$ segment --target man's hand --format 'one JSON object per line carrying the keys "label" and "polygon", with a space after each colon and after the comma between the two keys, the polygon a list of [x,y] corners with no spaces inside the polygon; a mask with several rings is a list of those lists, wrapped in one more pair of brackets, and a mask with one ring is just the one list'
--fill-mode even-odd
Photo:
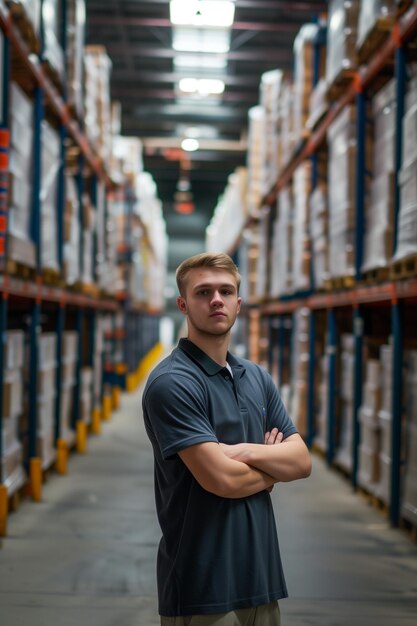
{"label": "man's hand", "polygon": [[[220,443],[220,446],[225,455],[229,458],[236,460],[245,462],[244,460],[244,456],[247,445],[244,443],[231,445],[225,444]],[[273,445],[280,444],[283,440],[283,433],[276,428],[269,432],[269,431],[265,433],[264,442],[265,445]],[[273,485],[266,490],[270,493],[273,489]]]}
{"label": "man's hand", "polygon": [[273,445],[281,443],[283,440],[283,433],[281,432],[276,428],[272,429],[271,433],[269,431],[265,433],[264,443],[267,445]]}

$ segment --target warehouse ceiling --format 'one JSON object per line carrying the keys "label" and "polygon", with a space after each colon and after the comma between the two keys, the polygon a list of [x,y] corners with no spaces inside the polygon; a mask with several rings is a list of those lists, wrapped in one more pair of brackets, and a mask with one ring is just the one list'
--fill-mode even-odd
{"label": "warehouse ceiling", "polygon": [[[193,208],[186,204],[180,205],[174,201],[191,199],[184,192],[190,193],[195,207],[194,215],[188,220],[190,235],[194,232],[192,224],[207,223],[230,174],[237,166],[246,164],[247,110],[258,103],[260,77],[265,71],[281,68],[290,75],[293,63],[293,41],[301,25],[316,18],[327,9],[327,2],[316,0],[236,0],[233,24],[228,31],[230,49],[222,53],[209,53],[209,59],[219,66],[211,68],[192,67],[208,63],[207,56],[200,52],[181,54],[173,49],[174,38],[184,31],[170,22],[170,4],[168,0],[86,0],[87,14],[87,43],[104,44],[112,61],[111,98],[122,103],[122,135],[141,137],[144,144],[144,168],[154,176],[168,223],[178,209]],[[184,77],[222,79],[225,91],[217,95],[187,95],[179,90],[179,80]],[[197,138],[201,147],[193,152],[186,152],[180,148],[181,139]],[[210,30],[204,41],[217,42],[219,34]],[[179,0],[184,5],[192,5],[194,0]],[[196,220],[196,214],[202,216],[203,222]]]}

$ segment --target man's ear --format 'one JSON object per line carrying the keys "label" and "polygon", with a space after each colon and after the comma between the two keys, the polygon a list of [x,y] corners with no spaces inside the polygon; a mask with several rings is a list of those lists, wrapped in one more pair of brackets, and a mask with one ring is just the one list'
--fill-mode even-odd
{"label": "man's ear", "polygon": [[241,309],[242,299],[242,297],[238,297],[237,304],[238,305],[237,308],[237,314],[239,314]]}
{"label": "man's ear", "polygon": [[177,299],[177,305],[180,311],[185,315],[187,314],[187,307],[185,299],[181,296],[178,296]]}

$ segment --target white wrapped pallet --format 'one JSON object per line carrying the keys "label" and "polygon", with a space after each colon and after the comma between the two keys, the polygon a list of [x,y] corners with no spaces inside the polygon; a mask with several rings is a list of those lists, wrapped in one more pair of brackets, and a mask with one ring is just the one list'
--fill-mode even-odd
{"label": "white wrapped pallet", "polygon": [[306,161],[298,167],[294,173],[293,182],[293,197],[294,201],[293,220],[293,240],[292,244],[293,258],[292,272],[293,280],[293,287],[294,291],[308,290],[311,285],[310,270],[311,248],[311,241],[309,231],[309,199],[311,187],[311,164]]}
{"label": "white wrapped pallet", "polygon": [[24,351],[24,332],[19,330],[4,332],[3,351],[3,414],[1,435],[3,442],[0,460],[0,468],[1,482],[7,487],[8,495],[12,494],[24,484],[26,476],[23,464],[23,454],[22,445],[19,439],[20,422],[23,414],[23,394],[24,390],[23,381]]}
{"label": "white wrapped pallet", "polygon": [[329,258],[329,237],[328,233],[329,225],[328,206],[327,202],[328,194],[327,187],[320,184],[316,186],[309,199],[310,211],[310,229],[314,283],[316,289],[320,289],[324,287],[326,282],[330,277]]}
{"label": "white wrapped pallet", "polygon": [[372,179],[370,185],[370,193],[365,208],[366,219],[365,224],[362,272],[387,267],[392,254],[393,244],[394,208],[395,158],[394,154],[395,148],[396,84],[394,78],[375,95],[372,102],[374,127],[374,135],[372,165]]}

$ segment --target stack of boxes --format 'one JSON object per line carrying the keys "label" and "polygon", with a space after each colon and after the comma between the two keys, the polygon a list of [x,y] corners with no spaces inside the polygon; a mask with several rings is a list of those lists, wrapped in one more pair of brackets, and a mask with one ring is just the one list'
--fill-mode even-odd
{"label": "stack of boxes", "polygon": [[33,103],[16,83],[10,83],[10,90],[10,166],[10,180],[9,184],[10,190],[8,226],[8,254],[10,259],[29,267],[35,268],[36,253],[31,233],[32,204],[33,200],[32,186],[33,156],[33,124],[34,114]]}
{"label": "stack of boxes", "polygon": [[346,107],[328,129],[329,163],[328,170],[329,241],[329,265],[332,278],[353,276],[355,272],[355,212],[356,200],[355,196],[356,184],[356,157],[357,149],[356,126],[356,111],[354,107]]}
{"label": "stack of boxes", "polygon": [[310,99],[313,88],[314,74],[314,45],[319,30],[319,26],[315,24],[307,24],[302,26],[294,41],[294,131],[296,138],[300,139],[304,135],[307,124],[307,120],[309,115]]}
{"label": "stack of boxes", "polygon": [[285,82],[282,89],[280,112],[280,120],[279,124],[281,141],[281,150],[282,160],[280,165],[285,166],[289,161],[293,154],[297,139],[294,123],[294,88],[291,83]]}
{"label": "stack of boxes", "polygon": [[[400,189],[400,206],[398,218],[397,247],[394,260],[398,261],[417,253],[417,146],[417,77],[415,74],[408,84],[405,102],[405,109],[402,126],[403,136],[402,165],[399,175]],[[409,69],[416,74],[415,66]]]}
{"label": "stack of boxes", "polygon": [[402,512],[405,518],[415,526],[417,522],[417,351],[413,350],[408,353],[407,363],[408,365],[406,381],[406,406],[405,411],[406,415],[405,450],[405,467],[403,487],[403,495]]}
{"label": "stack of boxes", "polygon": [[80,280],[80,207],[78,191],[76,181],[70,173],[66,173],[65,180],[64,228],[63,270],[63,276],[67,285],[72,285]]}
{"label": "stack of boxes", "polygon": [[229,176],[227,185],[223,194],[219,199],[214,211],[213,216],[206,230],[206,250],[227,252],[233,248],[244,226],[247,216],[247,169],[244,167],[239,167]]}
{"label": "stack of boxes", "polygon": [[49,468],[55,460],[56,453],[55,446],[55,416],[56,394],[56,356],[57,338],[56,333],[42,333],[39,335],[38,358],[38,383],[37,406],[37,455],[41,460],[43,470]]}
{"label": "stack of boxes", "polygon": [[365,207],[366,214],[364,239],[362,272],[387,267],[391,258],[393,249],[394,201],[395,169],[395,147],[396,83],[393,78],[377,93],[372,102],[374,130],[372,166],[372,176],[369,199]]}
{"label": "stack of boxes", "polygon": [[381,43],[388,34],[393,23],[397,12],[397,8],[395,0],[362,0],[360,3],[360,11],[358,20],[357,37],[356,45],[361,62],[366,61],[370,55]]}
{"label": "stack of boxes", "polygon": [[112,64],[103,46],[88,46],[85,48],[84,63],[85,74],[84,79],[84,116],[86,133],[89,140],[99,156],[103,161],[107,161],[110,157],[111,153],[111,136],[112,132],[111,125],[110,88],[110,76]]}
{"label": "stack of boxes", "polygon": [[358,417],[360,425],[361,441],[359,448],[359,467],[358,480],[359,484],[369,492],[374,493],[376,484],[379,479],[379,458],[380,444],[378,419],[381,412],[381,365],[379,360],[375,359],[368,359],[366,362],[365,381],[363,386],[362,403],[358,413]]}
{"label": "stack of boxes", "polygon": [[292,280],[292,245],[293,233],[292,212],[293,200],[292,187],[288,186],[281,190],[278,195],[277,204],[277,216],[273,224],[271,258],[271,269],[270,292],[271,297],[278,297],[278,296],[291,293],[293,285]]}
{"label": "stack of boxes", "polygon": [[291,403],[290,414],[299,433],[304,437],[307,435],[307,417],[308,395],[308,384],[310,353],[309,345],[310,311],[308,308],[301,308],[296,311],[293,317],[294,321],[293,331],[294,335],[294,340],[292,349],[291,376],[292,385],[291,394]]}
{"label": "stack of boxes", "polygon": [[391,457],[392,425],[392,383],[393,379],[392,370],[392,366],[393,354],[391,345],[384,345],[380,347],[381,385],[381,406],[378,412],[378,419],[380,440],[378,458],[378,479],[375,492],[377,496],[387,503],[390,501],[390,487],[391,465],[392,461]]}
{"label": "stack of boxes", "polygon": [[319,361],[318,373],[318,389],[315,426],[315,435],[314,442],[318,449],[325,451],[327,450],[328,438],[328,410],[329,406],[328,402],[329,394],[328,384],[329,378],[329,354],[327,350],[321,357]]}
{"label": "stack of boxes", "polygon": [[41,188],[40,195],[41,217],[41,265],[42,269],[58,271],[57,212],[58,188],[58,176],[61,163],[60,144],[60,138],[58,134],[46,120],[42,121],[41,136]]}
{"label": "stack of boxes", "polygon": [[267,140],[267,126],[268,122],[266,110],[261,106],[256,106],[249,109],[248,116],[248,147],[247,156],[248,178],[248,209],[250,214],[256,214],[260,207],[263,197],[268,191],[268,174],[265,167],[268,141]]}
{"label": "stack of boxes", "polygon": [[352,467],[353,416],[354,369],[355,364],[354,347],[354,336],[351,334],[343,333],[341,336],[341,350],[340,357],[341,361],[340,368],[341,374],[340,383],[338,443],[335,459],[339,466],[347,471],[351,471]]}
{"label": "stack of boxes", "polygon": [[62,4],[60,0],[42,0],[43,43],[43,50],[42,52],[43,58],[48,64],[53,73],[54,77],[59,84],[62,86],[65,72],[65,66],[64,53],[60,41],[60,36],[61,20],[60,9]]}
{"label": "stack of boxes", "polygon": [[62,338],[62,359],[60,409],[60,437],[66,441],[69,447],[74,443],[74,431],[72,419],[75,398],[74,393],[76,382],[76,365],[78,357],[78,333],[75,331],[64,331]]}
{"label": "stack of boxes", "polygon": [[265,123],[266,141],[265,150],[265,156],[263,166],[265,173],[265,187],[264,196],[273,187],[278,175],[279,169],[282,165],[280,138],[280,105],[281,93],[283,85],[283,72],[277,69],[262,74],[260,84],[260,105],[264,109],[266,118]]}
{"label": "stack of boxes", "polygon": [[85,24],[86,20],[85,9],[85,0],[67,0],[67,16],[66,61],[66,76],[67,98],[68,105],[76,114],[81,119],[83,115],[83,55],[85,35]]}
{"label": "stack of boxes", "polygon": [[357,54],[356,49],[358,17],[360,6],[360,0],[332,0],[329,2],[326,71],[326,80],[328,87],[342,82],[347,72],[355,70],[357,66]]}
{"label": "stack of boxes", "polygon": [[88,425],[92,422],[91,421],[94,403],[94,391],[93,387],[94,373],[93,367],[83,366],[80,371],[80,421]]}
{"label": "stack of boxes", "polygon": [[315,289],[322,289],[330,277],[329,254],[329,248],[328,244],[329,238],[328,232],[329,228],[329,216],[327,199],[328,195],[327,185],[318,184],[310,196],[309,200],[310,218],[310,230],[314,283]]}
{"label": "stack of boxes", "polygon": [[7,488],[9,495],[21,487],[25,480],[25,474],[22,463],[22,447],[19,435],[20,427],[23,411],[23,378],[24,356],[24,332],[19,330],[5,332],[3,344],[4,355],[3,388],[3,409],[2,430],[0,434],[2,438],[2,457],[0,457],[0,480]]}
{"label": "stack of boxes", "polygon": [[83,193],[81,201],[82,207],[82,254],[81,281],[86,285],[92,285],[95,281],[96,257],[94,249],[97,225],[97,209],[93,204],[89,194]]}
{"label": "stack of boxes", "polygon": [[309,222],[309,198],[311,190],[311,182],[312,178],[311,169],[311,163],[306,161],[295,171],[293,179],[293,196],[294,200],[293,231],[292,251],[293,263],[292,271],[293,279],[293,291],[301,291],[309,289],[311,285],[310,275],[311,245]]}

